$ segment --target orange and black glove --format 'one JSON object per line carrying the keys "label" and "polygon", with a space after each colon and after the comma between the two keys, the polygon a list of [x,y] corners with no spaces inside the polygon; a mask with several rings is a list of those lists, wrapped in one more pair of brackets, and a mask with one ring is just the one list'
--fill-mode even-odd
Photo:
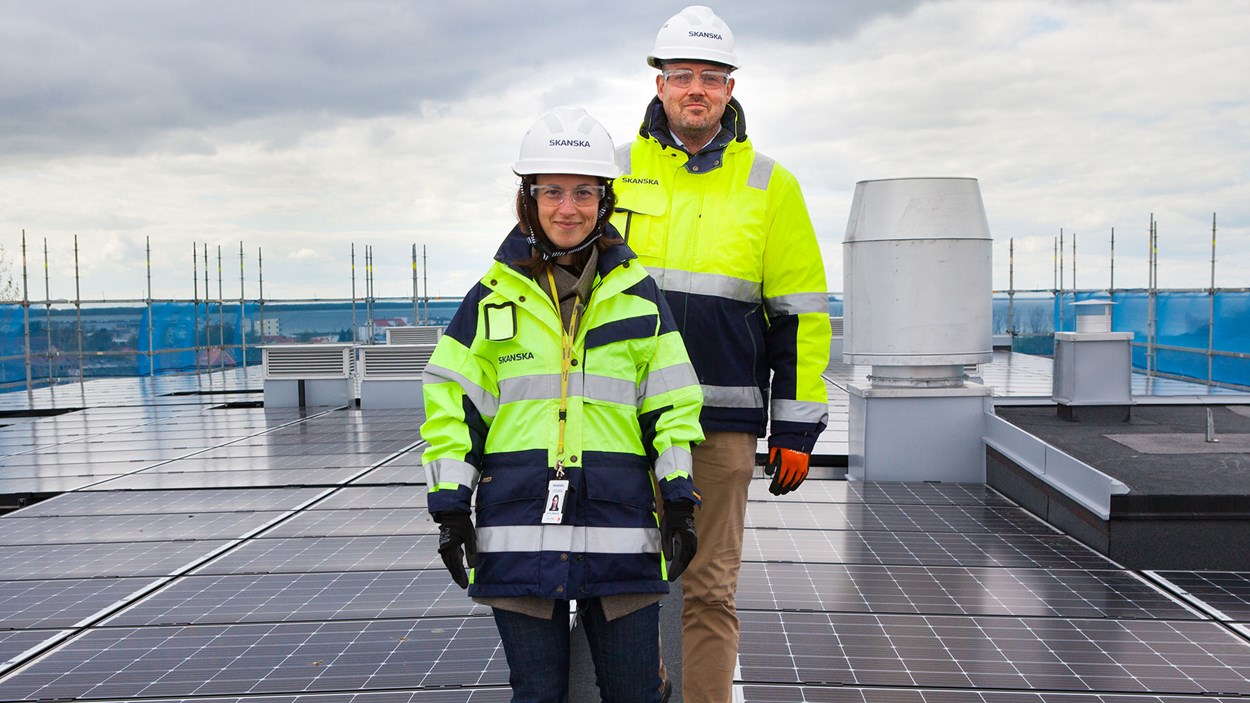
{"label": "orange and black glove", "polygon": [[783,495],[798,488],[808,474],[810,454],[780,447],[771,447],[770,452],[770,458],[764,469],[764,475],[773,477],[769,489],[773,495]]}

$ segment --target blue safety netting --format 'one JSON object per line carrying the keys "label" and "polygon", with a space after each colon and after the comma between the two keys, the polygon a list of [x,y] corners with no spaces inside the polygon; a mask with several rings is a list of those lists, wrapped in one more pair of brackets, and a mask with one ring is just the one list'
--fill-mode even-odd
{"label": "blue safety netting", "polygon": [[[83,303],[80,311],[71,304],[31,304],[28,321],[20,303],[0,304],[0,390],[26,388],[28,342],[31,385],[54,383],[70,378],[145,375],[259,365],[262,344],[366,340],[371,330],[377,338],[386,324],[447,324],[459,306],[459,298],[429,300],[416,305],[410,300],[373,301],[237,302],[176,301],[125,304]],[[1112,330],[1134,332],[1132,354],[1134,367],[1188,378],[1245,386],[1250,385],[1250,360],[1218,353],[1250,354],[1250,290],[1217,290],[1213,295],[1204,291],[1159,291],[1152,295],[1147,291],[1085,291],[1055,295],[1045,290],[994,294],[992,326],[994,335],[1010,334],[1014,351],[1046,355],[1053,353],[1054,332],[1076,330],[1076,301],[1113,298]],[[1154,350],[1146,349],[1152,305],[1157,325]],[[843,296],[829,296],[830,315],[843,315]],[[377,323],[369,327],[370,314]]]}

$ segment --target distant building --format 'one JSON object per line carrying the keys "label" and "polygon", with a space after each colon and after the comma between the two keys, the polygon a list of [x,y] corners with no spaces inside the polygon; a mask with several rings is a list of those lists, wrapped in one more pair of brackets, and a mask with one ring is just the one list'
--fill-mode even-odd
{"label": "distant building", "polygon": [[371,334],[376,342],[385,342],[385,329],[389,327],[404,327],[410,325],[408,319],[403,317],[396,317],[392,318],[374,318],[372,330],[367,326],[359,326],[357,332],[357,339],[362,340],[368,340]]}
{"label": "distant building", "polygon": [[273,337],[277,337],[281,335],[280,326],[280,320],[277,316],[253,321],[252,328],[252,332],[265,339]]}

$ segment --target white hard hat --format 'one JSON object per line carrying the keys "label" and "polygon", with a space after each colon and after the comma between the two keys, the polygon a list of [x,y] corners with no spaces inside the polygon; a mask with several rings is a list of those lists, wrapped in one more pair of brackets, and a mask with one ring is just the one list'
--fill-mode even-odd
{"label": "white hard hat", "polygon": [[530,128],[523,138],[519,157],[512,170],[518,175],[547,174],[565,174],[586,175],[612,179],[621,174],[615,160],[615,150],[611,137],[601,124],[580,107],[557,107],[541,116]]}
{"label": "white hard hat", "polygon": [[667,21],[658,32],[654,48],[646,62],[654,68],[661,68],[663,62],[685,60],[723,64],[735,69],[739,67],[733,34],[727,24],[708,7],[696,5],[687,7]]}

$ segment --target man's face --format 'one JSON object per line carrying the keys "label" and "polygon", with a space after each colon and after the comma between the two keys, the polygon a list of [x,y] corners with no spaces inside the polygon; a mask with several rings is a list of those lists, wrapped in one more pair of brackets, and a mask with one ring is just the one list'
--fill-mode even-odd
{"label": "man's face", "polygon": [[719,65],[696,62],[665,62],[663,72],[689,71],[694,74],[687,87],[679,87],[674,80],[666,80],[663,73],[657,77],[657,93],[663,104],[671,127],[678,135],[705,135],[709,139],[718,131],[721,120],[732,94],[734,83],[731,78],[724,85],[714,85],[715,81],[702,80],[703,73],[726,74],[726,69]]}

